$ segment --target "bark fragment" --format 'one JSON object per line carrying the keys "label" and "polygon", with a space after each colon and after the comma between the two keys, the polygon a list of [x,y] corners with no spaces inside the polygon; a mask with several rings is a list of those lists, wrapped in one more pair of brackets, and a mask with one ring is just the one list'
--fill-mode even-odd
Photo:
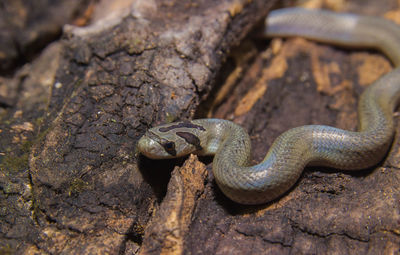
{"label": "bark fragment", "polygon": [[198,161],[196,156],[191,155],[182,167],[174,169],[171,175],[171,179],[168,185],[167,193],[160,206],[156,209],[154,214],[146,229],[142,246],[139,254],[184,254],[184,242],[189,229],[194,211],[201,196],[204,191],[204,183],[207,172],[204,164]]}

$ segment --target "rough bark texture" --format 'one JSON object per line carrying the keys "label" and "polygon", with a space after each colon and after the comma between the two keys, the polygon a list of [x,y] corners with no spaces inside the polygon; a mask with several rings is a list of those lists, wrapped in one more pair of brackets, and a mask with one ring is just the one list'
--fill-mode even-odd
{"label": "rough bark texture", "polygon": [[[210,164],[206,166],[194,156],[184,160],[153,161],[137,155],[134,145],[148,127],[164,122],[188,118],[209,116],[230,119],[244,126],[253,138],[254,164],[262,159],[273,140],[288,128],[306,124],[325,124],[347,129],[356,129],[356,105],[358,97],[365,87],[382,74],[391,70],[390,63],[380,54],[362,51],[348,51],[297,39],[268,41],[251,38],[243,40],[268,12],[275,1],[249,0],[154,1],[144,0],[130,2],[121,0],[80,3],[88,8],[75,12],[83,19],[94,11],[92,24],[86,27],[66,25],[61,39],[48,46],[31,62],[16,69],[0,79],[0,253],[101,254],[400,254],[400,142],[397,136],[388,157],[377,167],[355,173],[338,171],[334,169],[307,168],[296,186],[282,198],[267,205],[252,207],[235,204],[224,197],[214,182]],[[369,1],[370,5],[361,1],[304,1],[304,5],[385,16],[394,19],[400,15],[396,1]],[[12,57],[11,51],[8,60],[0,65],[3,72],[12,68],[22,57]],[[71,23],[72,17],[60,23]]]}

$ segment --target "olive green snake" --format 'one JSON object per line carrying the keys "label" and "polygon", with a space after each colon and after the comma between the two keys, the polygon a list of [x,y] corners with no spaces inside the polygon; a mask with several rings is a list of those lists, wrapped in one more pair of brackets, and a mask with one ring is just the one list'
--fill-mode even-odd
{"label": "olive green snake", "polygon": [[[359,126],[357,132],[344,130],[328,126],[318,125],[309,125],[293,128],[280,135],[273,143],[263,161],[257,165],[249,166],[251,151],[250,138],[244,129],[230,121],[218,119],[201,119],[171,123],[151,128],[140,138],[137,147],[142,154],[152,159],[160,159],[178,157],[192,153],[202,155],[215,155],[212,165],[216,182],[223,193],[233,201],[244,204],[259,204],[271,201],[281,196],[294,185],[307,165],[322,166],[346,170],[355,170],[364,169],[378,164],[386,155],[391,145],[394,135],[393,112],[400,97],[400,68],[398,67],[382,77],[367,88],[360,97],[358,107]],[[341,14],[328,11],[318,11],[295,8],[289,8],[271,12],[266,19],[265,32],[266,37],[276,37],[299,36],[318,41],[343,46],[374,48],[384,53],[396,66],[400,66],[400,27],[389,21],[382,18],[349,14]]]}

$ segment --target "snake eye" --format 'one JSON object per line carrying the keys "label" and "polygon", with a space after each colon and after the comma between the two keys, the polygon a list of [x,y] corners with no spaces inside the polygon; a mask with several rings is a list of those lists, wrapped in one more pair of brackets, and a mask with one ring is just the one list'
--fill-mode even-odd
{"label": "snake eye", "polygon": [[175,145],[173,142],[167,142],[164,146],[165,149],[169,150],[174,149]]}
{"label": "snake eye", "polygon": [[165,142],[167,143],[163,144],[163,146],[166,152],[172,155],[173,156],[175,156],[176,155],[175,144],[174,142]]}

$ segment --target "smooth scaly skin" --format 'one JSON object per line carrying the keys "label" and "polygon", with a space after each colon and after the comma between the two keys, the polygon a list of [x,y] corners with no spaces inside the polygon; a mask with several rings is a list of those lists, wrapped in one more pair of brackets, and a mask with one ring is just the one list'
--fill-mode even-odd
{"label": "smooth scaly skin", "polygon": [[[250,139],[244,129],[230,121],[215,119],[204,119],[168,124],[150,129],[139,141],[138,148],[144,155],[153,159],[176,157],[191,153],[216,155],[213,162],[213,171],[217,183],[226,196],[239,203],[248,204],[258,204],[270,201],[282,195],[296,182],[306,165],[326,166],[340,169],[355,170],[373,166],[383,159],[391,144],[394,133],[392,114],[400,96],[400,68],[396,68],[368,87],[360,98],[358,110],[359,118],[359,132],[347,131],[327,126],[316,125],[302,126],[288,130],[277,138],[261,163],[253,166],[248,166],[250,155]],[[385,53],[396,66],[400,65],[400,28],[389,21],[379,18],[335,13],[323,11],[310,11],[294,8],[275,11],[267,17],[265,32],[267,36],[300,36],[328,43],[347,46],[376,48]]]}

